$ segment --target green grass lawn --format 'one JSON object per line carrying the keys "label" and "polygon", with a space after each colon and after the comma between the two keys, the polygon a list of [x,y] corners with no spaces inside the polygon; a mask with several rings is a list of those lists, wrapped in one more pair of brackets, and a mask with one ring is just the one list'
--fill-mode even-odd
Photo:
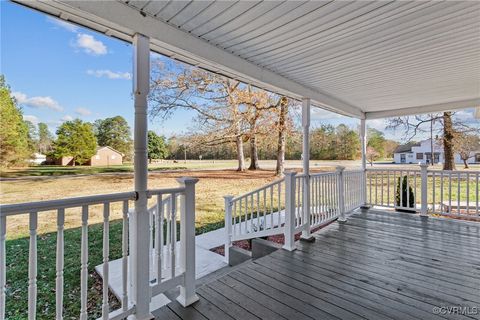
{"label": "green grass lawn", "polygon": [[[7,257],[7,315],[7,319],[26,319],[28,307],[28,272],[29,250],[29,238],[14,239],[6,242]],[[55,311],[56,247],[57,233],[49,233],[38,236],[38,269],[37,286],[38,290],[37,319],[55,319]],[[80,274],[81,232],[79,228],[65,230],[64,281],[64,319],[78,319],[80,312]],[[101,292],[101,281],[94,271],[94,267],[102,263],[102,248],[103,224],[89,225],[88,243],[89,249],[89,261],[88,300],[89,318],[94,319],[98,318],[101,314],[102,297]],[[122,221],[113,221],[110,225],[110,259],[116,259],[121,257],[122,249]],[[111,306],[118,307],[119,303],[111,296]]]}
{"label": "green grass lawn", "polygon": [[[29,237],[6,241],[7,257],[7,319],[26,319],[28,307],[28,272],[29,250]],[[37,285],[38,290],[37,319],[55,319],[56,246],[57,234],[53,232],[38,236],[37,251],[38,270]],[[65,229],[64,235],[65,241],[64,252],[64,319],[79,319],[80,310],[81,228]],[[101,316],[102,294],[102,284],[101,279],[93,269],[102,262],[103,238],[103,224],[89,225],[88,240],[89,254],[88,307],[89,319],[96,319]],[[111,261],[122,257],[122,220],[115,220],[110,223],[109,241]],[[203,224],[195,230],[197,234],[210,231],[224,226],[223,219]],[[110,306],[112,311],[120,307],[120,302],[110,293]],[[177,230],[181,230],[178,225]]]}

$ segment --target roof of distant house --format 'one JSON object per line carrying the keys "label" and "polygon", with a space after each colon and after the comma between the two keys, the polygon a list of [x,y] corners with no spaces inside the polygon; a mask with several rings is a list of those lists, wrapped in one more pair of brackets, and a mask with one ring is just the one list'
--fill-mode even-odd
{"label": "roof of distant house", "polygon": [[394,153],[401,153],[412,152],[412,147],[416,146],[420,146],[420,143],[414,142],[409,142],[409,143],[402,145],[400,145],[395,149]]}
{"label": "roof of distant house", "polygon": [[124,154],[120,152],[117,150],[116,150],[109,146],[99,146],[98,148],[97,146],[96,152],[97,152],[102,149],[107,148],[123,156],[124,156]]}

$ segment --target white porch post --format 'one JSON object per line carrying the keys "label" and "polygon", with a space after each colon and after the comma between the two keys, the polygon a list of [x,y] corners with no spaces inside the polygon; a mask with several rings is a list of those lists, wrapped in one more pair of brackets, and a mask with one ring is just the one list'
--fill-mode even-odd
{"label": "white porch post", "polygon": [[284,235],[284,244],[283,249],[290,251],[296,250],[295,241],[295,236],[296,202],[295,200],[296,196],[295,192],[296,188],[296,172],[285,172],[285,212]]}
{"label": "white porch post", "polygon": [[339,218],[338,219],[339,222],[346,222],[345,208],[344,179],[343,173],[344,174],[345,167],[341,166],[336,166],[336,170],[338,177],[337,183],[338,201]]}
{"label": "white porch post", "polygon": [[302,101],[302,117],[303,139],[302,151],[303,159],[303,173],[305,176],[303,190],[303,199],[302,204],[304,216],[302,218],[302,223],[304,228],[302,232],[301,238],[305,240],[312,240],[310,232],[310,192],[309,188],[310,184],[309,182],[310,178],[309,172],[310,150],[309,128],[310,124],[310,115],[311,103],[310,98],[303,98]]}
{"label": "white porch post", "polygon": [[[421,210],[420,215],[424,217],[428,217],[428,192],[427,194],[428,189],[427,184],[428,186],[428,164],[424,163],[422,163],[421,165],[420,163],[421,173]],[[407,187],[408,189],[408,185],[407,183]],[[409,192],[408,190],[407,188],[407,192]],[[409,206],[409,204],[406,205]]]}
{"label": "white porch post", "polygon": [[132,299],[136,306],[134,318],[139,320],[152,319],[154,315],[150,314],[149,307],[151,296],[150,292],[149,265],[149,216],[147,210],[147,182],[148,178],[147,139],[147,97],[149,90],[150,68],[150,62],[149,57],[150,53],[149,38],[139,34],[135,34],[133,38],[134,49],[134,53],[133,57],[134,61],[133,74],[135,117],[134,128],[134,182],[137,199],[135,202],[135,212],[130,218],[131,227],[130,244],[130,254],[132,273],[131,281],[132,289]]}
{"label": "white porch post", "polygon": [[224,249],[224,254],[226,263],[229,263],[229,250],[231,246],[232,240],[232,200],[234,197],[230,195],[226,196],[224,196],[225,206],[225,227],[226,235]]}
{"label": "white porch post", "polygon": [[195,220],[195,185],[199,179],[186,177],[177,180],[181,185],[185,187],[185,194],[182,198],[181,215],[180,220],[182,224],[180,230],[180,246],[180,266],[185,272],[183,285],[180,286],[180,294],[177,298],[177,300],[182,306],[186,307],[199,300],[199,298],[195,292]]}
{"label": "white porch post", "polygon": [[362,191],[362,198],[363,206],[367,207],[367,174],[366,170],[367,164],[367,157],[366,153],[367,141],[366,132],[367,134],[366,125],[366,119],[361,119],[360,125],[360,129],[361,151],[361,155],[362,165],[363,177],[362,181],[363,185],[361,189]]}

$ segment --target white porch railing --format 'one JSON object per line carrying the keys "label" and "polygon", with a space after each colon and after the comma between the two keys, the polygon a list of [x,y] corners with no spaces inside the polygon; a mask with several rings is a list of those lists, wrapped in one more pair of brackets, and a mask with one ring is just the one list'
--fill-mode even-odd
{"label": "white porch railing", "polygon": [[[56,276],[56,294],[55,309],[56,319],[63,319],[64,313],[64,228],[66,211],[75,210],[81,213],[81,249],[79,265],[80,275],[80,319],[88,319],[87,303],[88,299],[88,277],[89,255],[88,250],[89,218],[89,207],[101,205],[103,212],[103,257],[102,272],[103,273],[101,319],[124,319],[136,312],[135,303],[130,295],[130,288],[137,284],[128,282],[130,269],[128,256],[132,254],[134,247],[129,244],[129,225],[131,216],[136,214],[134,210],[129,210],[129,202],[137,199],[137,192],[127,192],[57,200],[4,205],[0,206],[0,319],[5,319],[7,302],[6,285],[6,238],[8,217],[16,215],[29,215],[30,236],[28,270],[28,306],[24,316],[19,314],[17,316],[35,319],[37,315],[37,223],[42,214],[53,211],[57,211]],[[147,197],[156,197],[156,205],[147,212],[152,217],[150,226],[152,237],[148,231],[137,235],[130,231],[130,236],[143,243],[150,242],[155,254],[151,261],[152,266],[145,266],[145,270],[155,270],[149,279],[150,293],[146,296],[151,297],[169,290],[180,285],[179,302],[186,306],[197,300],[195,293],[195,187],[196,179],[180,179],[181,186],[176,188],[153,190],[147,191]],[[121,276],[122,282],[121,307],[116,310],[110,310],[109,299],[109,271],[110,251],[109,230],[113,203],[120,203],[122,215],[122,261]]]}
{"label": "white porch railing", "polygon": [[464,218],[480,218],[480,206],[479,189],[480,171],[459,171],[429,170],[427,165],[422,165],[420,169],[405,170],[393,169],[367,169],[367,204],[374,206],[385,207],[420,212],[425,215],[429,213]]}
{"label": "white porch railing", "polygon": [[[365,204],[363,197],[364,183],[364,171],[343,171],[343,166],[336,171],[312,174],[308,178],[308,186],[309,197],[305,197],[306,175],[293,172],[285,172],[285,178],[273,182],[265,186],[235,198],[231,196],[225,196],[225,226],[226,230],[225,251],[225,256],[228,262],[229,247],[235,241],[280,234],[285,234],[285,248],[293,251],[295,234],[308,229],[312,230],[328,223],[338,218],[344,213],[355,209]],[[304,203],[309,200],[309,204]]]}

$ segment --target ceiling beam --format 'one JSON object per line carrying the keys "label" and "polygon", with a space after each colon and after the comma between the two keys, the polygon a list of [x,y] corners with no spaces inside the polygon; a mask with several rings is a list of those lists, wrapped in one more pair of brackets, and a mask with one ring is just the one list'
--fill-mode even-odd
{"label": "ceiling beam", "polygon": [[70,21],[122,39],[131,42],[131,36],[135,33],[139,33],[151,38],[153,51],[170,56],[175,53],[177,60],[184,60],[189,63],[195,62],[201,67],[271,91],[297,99],[306,98],[311,98],[312,104],[341,114],[358,118],[365,118],[364,112],[358,107],[344,101],[327,93],[307,87],[268,70],[264,69],[190,34],[147,15],[143,15],[137,10],[118,1],[45,1],[13,0],[24,5],[61,18],[66,17]]}
{"label": "ceiling beam", "polygon": [[413,115],[437,112],[447,111],[456,109],[473,108],[480,106],[480,98],[475,98],[473,99],[465,100],[434,104],[411,107],[392,110],[385,111],[367,112],[365,114],[367,120],[374,119],[393,117]]}

